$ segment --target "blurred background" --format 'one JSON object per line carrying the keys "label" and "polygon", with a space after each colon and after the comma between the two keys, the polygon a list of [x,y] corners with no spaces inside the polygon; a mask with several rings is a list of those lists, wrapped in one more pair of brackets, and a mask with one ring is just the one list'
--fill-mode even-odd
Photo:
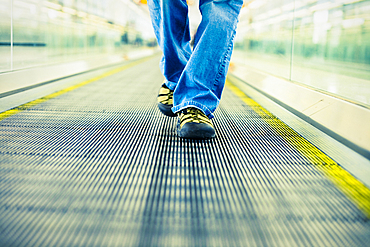
{"label": "blurred background", "polygon": [[[245,0],[240,18],[233,57],[234,62],[255,69],[338,96],[365,106],[370,107],[370,0],[364,0]],[[0,73],[37,66],[95,57],[101,54],[124,54],[133,49],[157,46],[155,41],[145,0],[0,0]],[[189,0],[192,33],[196,28],[200,20],[197,0]]]}
{"label": "blurred background", "polygon": [[255,0],[253,1],[244,1],[245,6],[242,10],[237,34],[236,47],[234,54],[234,61],[268,73],[280,77],[320,90],[365,106],[370,106],[370,1],[348,0]]}
{"label": "blurred background", "polygon": [[128,51],[138,47],[156,45],[153,34],[147,9],[129,0],[39,0],[0,0],[0,73],[12,70],[17,70],[29,67],[88,58],[92,56],[96,57],[100,54],[124,54]]}

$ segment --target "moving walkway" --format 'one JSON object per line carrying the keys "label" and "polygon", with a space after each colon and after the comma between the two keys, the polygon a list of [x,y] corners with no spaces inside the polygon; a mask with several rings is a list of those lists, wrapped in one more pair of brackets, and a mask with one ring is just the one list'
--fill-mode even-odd
{"label": "moving walkway", "polygon": [[[288,113],[288,120],[283,120],[267,109],[279,108],[252,90],[243,90],[237,78],[230,76],[214,120],[217,137],[212,140],[187,140],[176,137],[176,118],[167,118],[157,110],[156,97],[163,78],[158,68],[159,56],[152,56],[64,80],[64,88],[0,114],[0,246],[367,246],[370,241],[370,191],[366,182],[358,180],[328,153],[345,153],[352,157],[353,152],[340,146],[333,152],[327,151],[312,142],[310,138],[328,140],[324,134],[313,134],[312,127]],[[367,165],[368,160],[359,158]],[[26,97],[27,92],[20,92]]]}

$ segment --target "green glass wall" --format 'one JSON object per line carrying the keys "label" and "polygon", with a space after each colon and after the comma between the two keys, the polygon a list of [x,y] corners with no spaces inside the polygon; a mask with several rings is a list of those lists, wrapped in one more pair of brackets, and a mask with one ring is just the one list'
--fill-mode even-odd
{"label": "green glass wall", "polygon": [[11,24],[11,0],[1,0],[0,3],[0,71],[7,71],[11,69],[11,48],[9,44],[11,43],[11,28],[10,30]]}
{"label": "green glass wall", "polygon": [[[153,38],[149,17],[142,8],[131,1],[115,0],[48,0],[0,0],[0,72],[4,72],[42,65],[57,63],[98,56],[102,54],[124,54],[128,51],[151,42]],[[11,43],[11,32],[13,32],[13,42]]]}
{"label": "green glass wall", "polygon": [[339,97],[350,100],[365,106],[370,106],[370,1],[358,0],[280,0],[274,1],[257,0],[253,1],[245,1],[245,6],[242,11],[237,34],[236,47],[234,54],[234,60],[256,69],[300,83]]}

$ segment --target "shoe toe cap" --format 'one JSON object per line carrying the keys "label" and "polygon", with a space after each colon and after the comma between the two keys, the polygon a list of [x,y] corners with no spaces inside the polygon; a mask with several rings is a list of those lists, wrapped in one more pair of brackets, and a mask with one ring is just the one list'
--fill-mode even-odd
{"label": "shoe toe cap", "polygon": [[183,126],[178,132],[179,136],[184,138],[201,139],[207,139],[215,137],[215,131],[213,127],[207,124],[203,123],[187,123],[183,125]]}
{"label": "shoe toe cap", "polygon": [[170,117],[174,117],[178,116],[174,113],[173,113],[171,109],[172,109],[172,105],[168,105],[160,103],[158,103],[158,107],[161,112],[165,115]]}

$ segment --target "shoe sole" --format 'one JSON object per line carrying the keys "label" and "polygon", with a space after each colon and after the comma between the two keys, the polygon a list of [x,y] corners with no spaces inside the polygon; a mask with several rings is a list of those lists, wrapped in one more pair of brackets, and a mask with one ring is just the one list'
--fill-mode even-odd
{"label": "shoe sole", "polygon": [[166,105],[161,103],[158,103],[158,107],[159,109],[162,113],[163,114],[169,117],[176,117],[177,115],[173,113],[171,109],[174,106],[170,105]]}
{"label": "shoe sole", "polygon": [[188,123],[183,126],[181,130],[180,130],[178,125],[177,129],[177,133],[179,137],[187,139],[210,139],[215,137],[215,131],[213,128],[206,124],[200,123]]}

